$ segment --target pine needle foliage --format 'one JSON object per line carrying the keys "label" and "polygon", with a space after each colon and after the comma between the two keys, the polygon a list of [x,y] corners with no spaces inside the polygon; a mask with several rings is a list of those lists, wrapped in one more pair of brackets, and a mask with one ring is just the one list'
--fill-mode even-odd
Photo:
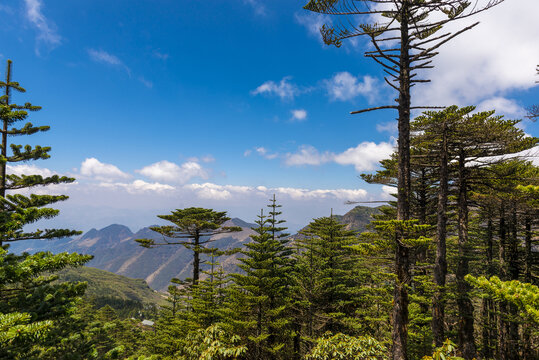
{"label": "pine needle foliage", "polygon": [[229,320],[232,324],[233,332],[240,335],[245,339],[248,350],[247,359],[286,359],[290,353],[291,337],[291,320],[289,312],[290,284],[293,267],[290,256],[292,250],[287,245],[288,241],[281,233],[286,229],[280,225],[278,206],[274,197],[270,202],[270,216],[264,215],[263,209],[255,222],[258,226],[252,229],[257,233],[251,236],[251,241],[246,244],[238,265],[242,273],[231,274],[234,283],[229,290],[231,301],[230,307],[236,311],[236,315]]}
{"label": "pine needle foliage", "polygon": [[152,248],[157,246],[180,245],[188,249],[193,251],[193,268],[192,285],[198,284],[200,273],[200,256],[206,248],[208,243],[213,241],[211,237],[218,234],[241,231],[241,227],[233,226],[223,226],[223,224],[231,218],[226,216],[226,212],[217,212],[211,209],[191,207],[192,208],[178,209],[167,215],[158,215],[159,218],[166,220],[174,225],[155,226],[149,228],[162,235],[163,242],[157,242],[153,239],[136,239],[140,246],[147,248]]}
{"label": "pine needle foliage", "polygon": [[[410,116],[413,109],[439,108],[447,104],[416,104],[412,101],[411,86],[431,81],[418,77],[422,71],[433,67],[433,58],[438,54],[439,48],[457,36],[476,26],[477,22],[454,31],[441,32],[445,25],[454,21],[464,19],[491,8],[504,0],[438,0],[434,1],[422,0],[311,0],[303,7],[307,10],[340,18],[340,23],[321,26],[320,30],[324,43],[341,47],[343,40],[358,37],[366,37],[375,48],[365,52],[365,56],[378,63],[386,74],[385,81],[397,93],[396,104],[378,106],[351,112],[355,114],[384,109],[393,109],[398,111],[398,119],[397,221],[406,221],[410,219],[411,187]],[[410,268],[411,260],[408,248],[402,244],[402,240],[397,239],[395,252],[396,282],[392,318],[393,326],[392,343],[392,359],[408,359],[407,341],[408,301],[407,287],[411,279]]]}
{"label": "pine needle foliage", "polygon": [[298,297],[298,306],[301,311],[297,314],[301,321],[305,340],[312,342],[317,338],[328,332],[354,333],[360,324],[356,323],[355,312],[358,308],[358,256],[350,247],[357,244],[357,237],[355,232],[346,230],[345,226],[332,217],[321,217],[313,220],[305,229],[300,232],[301,236],[294,241],[296,269],[295,280],[295,292]]}
{"label": "pine needle foliage", "polygon": [[59,283],[54,282],[58,277],[53,273],[71,266],[80,266],[91,260],[92,256],[66,253],[54,255],[49,252],[42,252],[31,255],[25,253],[18,255],[8,253],[9,242],[32,239],[47,239],[58,238],[80,234],[81,232],[67,229],[50,229],[26,231],[25,227],[40,220],[52,218],[58,214],[58,210],[46,207],[51,204],[68,199],[65,195],[32,195],[26,196],[19,193],[9,194],[7,192],[44,186],[71,183],[74,179],[56,175],[45,177],[39,175],[7,174],[7,165],[34,160],[48,159],[51,148],[47,147],[14,144],[9,142],[12,137],[31,135],[49,130],[49,126],[35,126],[29,122],[17,128],[17,123],[26,120],[30,113],[42,109],[27,102],[23,105],[12,103],[12,92],[24,93],[25,89],[18,83],[12,80],[12,62],[7,60],[6,81],[0,81],[0,88],[5,92],[0,98],[0,132],[1,136],[0,151],[0,314],[2,314],[2,337],[4,342],[0,348],[0,358],[29,359],[33,347],[38,345],[49,346],[62,340],[52,335],[61,320],[68,316],[76,301],[84,292],[86,284],[71,282]]}
{"label": "pine needle foliage", "polygon": [[39,111],[41,107],[35,106],[28,102],[23,105],[12,103],[12,92],[25,93],[26,91],[19,83],[12,80],[12,63],[9,59],[7,62],[6,81],[0,81],[0,89],[4,89],[4,93],[0,98],[0,132],[1,136],[0,153],[0,245],[7,242],[32,239],[48,239],[66,237],[80,234],[79,231],[64,229],[39,229],[28,232],[23,229],[27,224],[32,224],[41,219],[49,219],[59,214],[58,210],[46,207],[57,202],[68,200],[66,195],[35,195],[25,196],[19,193],[15,194],[6,194],[7,191],[30,189],[42,186],[72,183],[75,179],[57,175],[48,176],[24,174],[7,174],[7,165],[33,160],[48,159],[51,148],[39,146],[21,145],[10,143],[10,138],[31,135],[49,130],[50,126],[34,126],[30,121],[20,127],[16,127],[17,123],[25,121],[32,112]]}

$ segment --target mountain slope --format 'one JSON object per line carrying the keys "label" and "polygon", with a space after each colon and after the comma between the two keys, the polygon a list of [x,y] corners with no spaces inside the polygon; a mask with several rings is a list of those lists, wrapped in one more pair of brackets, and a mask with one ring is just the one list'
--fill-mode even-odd
{"label": "mountain slope", "polygon": [[[193,252],[180,245],[162,246],[151,249],[140,247],[134,240],[140,238],[148,238],[162,241],[161,235],[152,231],[148,228],[144,228],[135,233],[123,225],[114,224],[99,230],[92,229],[80,237],[72,239],[63,239],[47,241],[31,241],[12,243],[11,251],[18,252],[29,251],[27,252],[48,251],[55,253],[67,251],[94,255],[94,259],[86,265],[136,279],[144,279],[152,289],[166,291],[172,277],[183,279],[192,276],[192,264]],[[221,234],[212,237],[212,246],[223,250],[242,247],[244,243],[249,241],[251,236],[255,232],[250,228],[256,226],[236,218],[226,222],[225,226],[241,226],[243,231],[235,233]],[[347,229],[355,230],[360,232],[366,230],[365,226],[372,220],[372,215],[380,211],[376,208],[358,206],[344,215],[334,216],[341,222],[347,225]],[[227,272],[237,271],[236,263],[240,254],[230,256],[222,256],[218,260]],[[290,238],[296,238],[302,235],[294,235]]]}
{"label": "mountain slope", "polygon": [[[359,233],[363,232],[367,230],[367,226],[373,219],[373,215],[381,213],[378,207],[357,206],[351,210],[343,215],[333,215],[334,218],[339,222],[346,225],[345,229],[355,231]],[[297,234],[291,236],[292,239],[300,239],[305,237],[300,232],[306,228],[302,228]]]}
{"label": "mountain slope", "polygon": [[[152,231],[148,228],[144,228],[133,234],[128,228],[122,225],[114,224],[99,230],[92,229],[79,238],[47,241],[30,241],[11,244],[11,251],[24,252],[50,251],[56,253],[67,251],[93,255],[94,259],[86,265],[136,279],[143,279],[154,289],[163,291],[167,289],[171,278],[184,278],[192,276],[192,251],[187,249],[180,245],[162,246],[151,249],[142,248],[134,240],[140,238],[149,238],[162,241],[161,235]],[[240,226],[244,230],[236,233],[222,234],[214,236],[212,245],[221,249],[230,249],[241,246],[254,233],[249,226],[255,226],[238,219],[231,219],[224,226]],[[226,271],[235,271],[235,256],[220,259]]]}
{"label": "mountain slope", "polygon": [[85,295],[90,298],[95,297],[108,297],[139,302],[149,304],[158,304],[163,302],[163,295],[151,289],[145,281],[141,279],[133,279],[95,268],[84,266],[79,268],[75,268],[65,269],[58,273],[60,281],[86,281],[88,285]]}

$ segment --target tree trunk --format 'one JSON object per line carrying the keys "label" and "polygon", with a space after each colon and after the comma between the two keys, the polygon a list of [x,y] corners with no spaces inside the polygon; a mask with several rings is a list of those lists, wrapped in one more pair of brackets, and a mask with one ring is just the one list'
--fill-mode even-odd
{"label": "tree trunk", "polygon": [[444,121],[443,128],[443,134],[440,157],[439,180],[439,186],[437,210],[436,254],[434,272],[434,278],[436,287],[433,298],[432,313],[432,327],[434,346],[441,347],[445,339],[444,325],[445,317],[445,303],[444,296],[447,271],[446,250],[447,220],[448,179],[448,160],[447,137],[447,125]]}
{"label": "tree trunk", "polygon": [[500,209],[499,233],[499,251],[498,255],[499,259],[499,274],[501,279],[505,281],[509,277],[507,276],[506,257],[506,231],[507,231],[506,227],[505,218],[505,207],[503,201],[502,201]]}
{"label": "tree trunk", "polygon": [[194,237],[194,251],[193,272],[193,276],[192,283],[194,286],[198,284],[199,280],[200,266],[200,235],[197,233]]}
{"label": "tree trunk", "polygon": [[507,336],[508,329],[506,324],[505,315],[507,311],[507,307],[504,301],[500,301],[498,308],[498,319],[497,324],[498,331],[497,329],[498,351],[498,360],[506,360],[510,359],[510,352],[511,350],[508,345]]}
{"label": "tree trunk", "polygon": [[[493,329],[495,325],[493,317],[494,312],[492,299],[484,298],[482,300],[481,315],[483,323],[482,330],[482,355],[484,359],[489,359],[493,357],[492,346],[492,340],[494,337]],[[491,211],[488,212],[486,242],[485,246],[486,248],[487,274],[488,278],[494,275],[493,254],[493,224]]]}
{"label": "tree trunk", "polygon": [[[525,272],[524,276],[525,282],[530,283],[532,282],[531,267],[533,261],[532,246],[531,218],[530,214],[526,214],[525,221]],[[523,360],[533,359],[533,353],[531,339],[531,328],[530,324],[525,324],[522,331],[523,355]]]}
{"label": "tree trunk", "polygon": [[[508,329],[505,317],[507,312],[507,307],[504,301],[500,301],[498,308],[497,335],[498,339],[498,358],[501,360],[505,360],[509,359],[509,354],[510,350],[508,344]],[[508,275],[506,263],[506,256],[507,232],[505,214],[505,205],[502,199],[500,210],[499,233],[499,272],[500,278],[504,281],[508,279]]]}
{"label": "tree trunk", "polygon": [[[510,280],[519,280],[519,266],[518,262],[519,258],[518,253],[518,222],[516,204],[514,201],[512,207],[512,213],[510,225],[511,225],[511,231],[509,251],[509,272]],[[518,314],[518,310],[515,305],[509,303],[508,310],[509,320],[508,322],[509,330],[508,334],[509,348],[513,350],[510,353],[510,359],[518,360],[519,356],[519,326],[516,320]]]}
{"label": "tree trunk", "polygon": [[[6,185],[6,162],[1,161],[0,164],[0,197],[5,197]],[[1,149],[1,154],[4,159],[8,158],[7,157],[7,137],[8,123],[7,119],[3,119],[3,127]],[[9,105],[10,98],[10,88],[9,84],[11,80],[11,60],[8,60],[7,63],[6,76],[5,101],[5,105]],[[2,241],[0,238],[0,248],[2,245]]]}
{"label": "tree trunk", "polygon": [[[401,10],[401,32],[400,65],[398,109],[399,116],[398,121],[398,185],[397,208],[397,220],[405,221],[409,219],[409,201],[411,185],[410,178],[410,81],[409,38],[408,30],[409,3],[403,2]],[[401,242],[404,234],[397,232],[396,237],[395,267],[396,279],[394,294],[394,302],[392,314],[392,344],[391,359],[396,360],[408,360],[407,341],[408,309],[408,301],[407,286],[410,282],[410,268],[409,249]]]}
{"label": "tree trunk", "polygon": [[532,282],[531,268],[533,263],[532,242],[531,220],[531,216],[527,213],[525,220],[525,282],[530,283]]}
{"label": "tree trunk", "polygon": [[520,271],[519,270],[519,257],[518,250],[519,252],[518,229],[518,222],[516,205],[513,201],[512,207],[511,228],[511,241],[509,249],[510,252],[509,257],[509,272],[510,280],[518,280]]}
{"label": "tree trunk", "polygon": [[473,359],[476,355],[476,350],[474,336],[474,330],[473,305],[469,296],[470,287],[464,278],[469,271],[468,246],[469,248],[468,229],[468,210],[467,187],[467,177],[465,165],[465,152],[461,150],[459,156],[458,172],[459,176],[458,217],[458,248],[459,256],[456,273],[457,293],[457,304],[459,312],[459,327],[458,332],[459,348],[464,359],[469,360]]}

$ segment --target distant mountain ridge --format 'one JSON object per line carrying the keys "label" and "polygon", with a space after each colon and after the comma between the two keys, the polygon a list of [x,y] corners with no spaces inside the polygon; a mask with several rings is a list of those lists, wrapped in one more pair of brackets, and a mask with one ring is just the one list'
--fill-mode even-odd
{"label": "distant mountain ridge", "polygon": [[[166,290],[172,277],[182,278],[191,277],[192,251],[178,245],[162,246],[151,249],[142,248],[134,240],[140,238],[148,238],[162,241],[162,236],[146,227],[134,233],[128,227],[118,224],[113,224],[99,230],[93,228],[81,236],[73,239],[60,239],[48,241],[33,240],[11,244],[11,250],[15,252],[27,252],[50,251],[54,253],[65,252],[73,252],[94,255],[94,259],[86,265],[132,278],[145,280],[151,288],[162,291]],[[254,232],[249,228],[255,225],[236,218],[226,222],[224,226],[242,226],[242,232],[220,234],[212,237],[212,246],[225,250],[240,247],[243,242],[247,241]],[[226,271],[234,271],[235,263],[234,258],[222,257],[221,262]]]}
{"label": "distant mountain ridge", "polygon": [[[134,240],[140,238],[148,238],[162,241],[162,236],[146,227],[141,229],[134,233],[126,226],[118,224],[113,224],[99,230],[93,228],[79,237],[71,239],[62,239],[46,241],[38,240],[25,241],[12,243],[10,251],[19,252],[25,252],[50,251],[54,253],[65,252],[75,252],[94,255],[94,259],[86,265],[132,278],[145,280],[151,288],[161,291],[165,291],[170,283],[170,279],[174,277],[181,279],[192,276],[192,251],[179,245],[161,246],[151,249],[142,248]],[[241,247],[255,233],[251,228],[257,226],[235,218],[226,222],[224,226],[238,226],[242,228],[241,232],[219,234],[212,237],[212,246],[223,250]],[[372,215],[380,211],[376,208],[358,206],[344,215],[335,217],[349,229],[359,231],[364,231],[366,226],[372,219]],[[236,265],[239,254],[223,257],[218,258],[226,271],[236,271]]]}

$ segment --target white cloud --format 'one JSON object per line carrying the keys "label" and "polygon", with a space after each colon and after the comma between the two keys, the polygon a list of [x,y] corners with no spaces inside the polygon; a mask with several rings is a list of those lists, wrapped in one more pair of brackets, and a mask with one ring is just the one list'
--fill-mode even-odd
{"label": "white cloud", "polygon": [[331,207],[334,214],[343,214],[352,208],[344,203],[348,200],[357,201],[383,200],[382,190],[373,190],[371,185],[368,191],[361,189],[309,189],[280,186],[257,186],[221,185],[209,183],[189,184],[181,186],[174,186],[162,183],[139,180],[119,181],[111,182],[93,182],[85,181],[62,186],[49,186],[31,190],[36,193],[51,194],[55,193],[68,195],[71,200],[57,204],[61,211],[58,217],[48,221],[47,226],[54,227],[70,227],[84,230],[94,227],[103,227],[113,223],[121,223],[136,229],[156,223],[156,214],[164,214],[175,208],[183,208],[195,206],[226,210],[231,217],[238,217],[246,221],[253,221],[261,208],[265,209],[269,199],[275,194],[279,203],[283,205],[283,217],[292,231],[302,228],[313,218],[329,215]]}
{"label": "white cloud", "polygon": [[300,13],[296,13],[294,17],[295,17],[296,22],[305,27],[310,36],[316,37],[319,41],[323,43],[322,37],[320,33],[320,29],[324,24],[331,25],[331,17],[327,15],[310,12],[304,12]]}
{"label": "white cloud", "polygon": [[346,101],[351,100],[359,96],[363,96],[367,98],[370,104],[374,101],[378,94],[376,79],[367,75],[361,79],[352,75],[348,72],[339,72],[330,79],[325,81],[326,89],[330,99],[335,100]]}
{"label": "white cloud", "polygon": [[289,82],[290,77],[284,77],[278,84],[273,81],[266,81],[261,85],[251,92],[252,95],[266,94],[271,95],[275,95],[281,98],[281,100],[291,100],[301,92],[297,87],[297,86]]}
{"label": "white cloud", "polygon": [[148,80],[141,76],[139,76],[138,80],[145,86],[150,89],[153,88],[153,82]]}
{"label": "white cloud", "polygon": [[263,186],[252,187],[248,186],[221,185],[210,183],[205,183],[201,184],[193,184],[185,185],[184,188],[194,191],[197,196],[202,199],[221,200],[230,200],[234,198],[245,197],[251,198],[255,196],[263,198],[268,198],[273,194],[282,195],[294,200],[313,200],[330,199],[346,201],[347,200],[356,201],[367,198],[367,192],[362,189],[316,189],[312,190],[299,188],[281,187],[270,188]]}
{"label": "white cloud", "polygon": [[370,171],[375,169],[378,165],[379,161],[390,157],[394,150],[394,145],[384,142],[377,144],[373,142],[363,142],[354,148],[350,148],[343,152],[334,156],[333,161],[342,165],[353,165],[357,171]]}
{"label": "white cloud", "polygon": [[305,145],[300,147],[296,153],[289,153],[285,155],[285,164],[289,166],[314,165],[315,166],[326,163],[333,162],[342,165],[353,165],[357,171],[370,171],[375,169],[378,165],[379,161],[389,157],[394,150],[394,145],[387,142],[382,142],[378,144],[371,142],[363,142],[355,147],[348,149],[341,153],[334,153],[326,151],[322,153],[312,146]]}
{"label": "white cloud", "polygon": [[306,120],[307,118],[307,111],[303,109],[297,109],[291,111],[292,117],[292,121],[296,121],[301,122]]}
{"label": "white cloud", "polygon": [[136,170],[136,172],[154,180],[170,182],[183,184],[196,177],[207,179],[208,177],[208,172],[199,164],[193,161],[189,161],[184,163],[179,166],[177,164],[164,160],[159,162],[149,165],[139,170]]}
{"label": "white cloud", "polygon": [[19,165],[7,165],[7,173],[17,175],[40,175],[44,177],[49,177],[55,175],[56,173],[46,168],[42,168],[34,165],[23,164]]}
{"label": "white cloud", "polygon": [[[42,4],[41,0],[24,0],[26,7],[26,17],[38,31],[37,41],[46,44],[50,48],[54,48],[61,44],[62,39],[55,29],[55,25],[44,16],[42,12]],[[36,51],[39,55],[39,49],[36,46]]]}
{"label": "white cloud", "polygon": [[504,115],[510,118],[523,118],[526,114],[526,110],[521,106],[514,100],[501,97],[494,97],[485,100],[480,103],[477,107],[477,111],[481,111],[496,110],[496,114]]}
{"label": "white cloud", "polygon": [[234,193],[236,195],[241,194],[247,194],[253,191],[253,188],[246,186],[224,185],[219,185],[211,183],[204,183],[202,184],[193,184],[185,185],[184,188],[190,190],[194,191],[198,197],[203,199],[222,200],[226,200],[231,199]]}
{"label": "white cloud", "polygon": [[376,126],[376,130],[379,132],[386,132],[392,135],[396,135],[398,132],[398,125],[397,121],[388,121],[390,122],[378,123]]}
{"label": "white cloud", "polygon": [[100,49],[101,50],[91,49],[86,49],[88,54],[93,61],[123,68],[129,75],[132,74],[130,70],[117,56]]}
{"label": "white cloud", "polygon": [[128,193],[132,194],[136,194],[150,192],[155,192],[160,193],[170,191],[175,189],[174,187],[167,184],[153,183],[149,183],[142,180],[136,180],[131,183],[109,183],[105,182],[98,185],[105,188],[120,188],[125,189]]}
{"label": "white cloud", "polygon": [[382,188],[381,198],[383,199],[390,200],[395,200],[395,199],[394,195],[397,194],[397,189],[394,187],[383,185]]}
{"label": "white cloud", "polygon": [[243,0],[244,4],[250,5],[253,9],[256,15],[266,15],[267,10],[266,9],[262,2],[258,0]]}
{"label": "white cloud", "polygon": [[[418,86],[413,98],[414,105],[473,105],[489,99],[503,97],[508,91],[528,89],[534,86],[536,65],[539,58],[539,47],[536,42],[539,37],[539,26],[531,26],[537,23],[537,15],[539,11],[539,0],[520,0],[517,5],[511,1],[506,1],[472,19],[451,24],[444,30],[460,29],[473,21],[480,21],[480,24],[441,47],[440,52],[434,59],[435,69],[424,74],[433,81],[429,84]],[[502,102],[498,101],[495,105],[507,106]]]}
{"label": "white cloud", "polygon": [[123,172],[117,167],[111,164],[106,164],[101,162],[95,158],[87,158],[82,162],[80,170],[80,175],[91,177],[101,181],[112,181],[115,179],[126,179],[132,177],[128,174]]}
{"label": "white cloud", "polygon": [[208,163],[215,162],[215,158],[211,155],[205,155],[207,156],[203,156],[200,160],[205,163]]}
{"label": "white cloud", "polygon": [[155,57],[164,61],[168,60],[169,56],[169,54],[160,52],[161,51],[154,51],[154,53],[153,53]]}
{"label": "white cloud", "polygon": [[205,156],[198,158],[200,157],[191,157],[187,159],[187,161],[194,162],[199,162],[210,163],[215,161],[215,158],[211,155],[205,155]]}
{"label": "white cloud", "polygon": [[267,154],[267,150],[263,147],[259,147],[255,148],[255,150],[259,155],[263,156]]}
{"label": "white cloud", "polygon": [[344,201],[357,201],[367,198],[367,192],[362,189],[336,189],[332,190],[324,189],[319,189],[313,190],[293,188],[289,188],[279,187],[281,188],[269,189],[281,194],[288,196],[294,200],[328,199],[328,198],[341,200]]}
{"label": "white cloud", "polygon": [[244,156],[246,157],[250,155],[253,151],[260,156],[270,160],[277,158],[280,155],[277,153],[271,153],[264,147],[256,147],[252,149],[254,150],[249,149],[244,152]]}
{"label": "white cloud", "polygon": [[285,155],[285,164],[289,166],[312,165],[320,165],[331,161],[333,157],[333,154],[328,152],[320,153],[317,149],[309,145],[305,145],[300,147],[296,153],[289,153]]}

